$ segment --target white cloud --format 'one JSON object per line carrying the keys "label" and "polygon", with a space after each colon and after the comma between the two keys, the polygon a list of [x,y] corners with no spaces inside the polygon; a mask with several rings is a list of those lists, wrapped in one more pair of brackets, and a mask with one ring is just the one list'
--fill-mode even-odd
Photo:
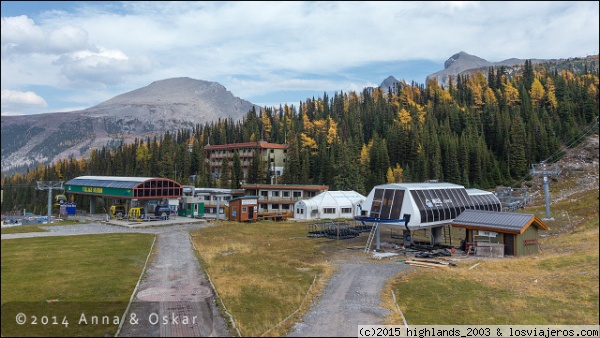
{"label": "white cloud", "polygon": [[24,92],[9,90],[1,89],[1,105],[2,115],[12,114],[13,115],[21,114],[20,112],[24,110],[44,108],[47,106],[47,102],[41,97],[35,93],[30,91]]}
{"label": "white cloud", "polygon": [[112,50],[100,48],[98,52],[94,52],[87,50],[63,55],[56,60],[55,65],[60,65],[62,74],[74,84],[88,84],[92,87],[120,84],[126,76],[133,74],[138,74],[146,72],[150,69],[151,62],[145,58],[133,60],[128,57],[122,52],[118,50]]}
{"label": "white cloud", "polygon": [[56,28],[43,28],[35,24],[33,20],[25,16],[19,16],[17,17],[3,17],[1,23],[1,32],[2,58],[15,55],[32,53],[51,54],[57,54],[74,51],[85,48],[89,48],[87,34],[82,28],[68,24],[64,24]]}
{"label": "white cloud", "polygon": [[[348,73],[349,69],[385,62],[389,63],[423,59],[438,62],[441,70],[446,59],[461,50],[493,62],[511,58],[566,58],[598,53],[598,2],[488,2],[466,1],[434,2],[295,2],[129,2],[113,3],[89,2],[73,11],[52,11],[33,18],[25,16],[2,18],[2,87],[25,91],[30,84],[79,89],[78,97],[108,98],[164,78],[184,76],[221,83],[235,95],[246,99],[253,95],[264,97],[269,91],[337,91],[368,86],[383,80],[377,77],[366,80]],[[390,70],[390,74],[402,80],[404,75]],[[313,79],[308,74],[319,74]]]}

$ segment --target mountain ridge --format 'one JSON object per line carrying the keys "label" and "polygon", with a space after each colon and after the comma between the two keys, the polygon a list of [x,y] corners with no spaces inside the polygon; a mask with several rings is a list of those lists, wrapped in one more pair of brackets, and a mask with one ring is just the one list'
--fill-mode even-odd
{"label": "mountain ridge", "polygon": [[32,115],[2,116],[2,172],[21,166],[28,166],[38,162],[45,163],[67,158],[84,156],[88,155],[90,149],[132,141],[136,138],[159,135],[167,131],[174,131],[184,128],[192,128],[196,125],[229,118],[238,122],[253,108],[260,110],[260,107],[235,96],[219,83],[193,79],[186,76],[155,81],[146,86],[116,96],[99,104],[83,110]]}

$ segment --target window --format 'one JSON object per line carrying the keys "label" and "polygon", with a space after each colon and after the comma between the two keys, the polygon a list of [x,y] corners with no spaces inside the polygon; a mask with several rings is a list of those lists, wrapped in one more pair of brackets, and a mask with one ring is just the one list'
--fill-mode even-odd
{"label": "window", "polygon": [[293,191],[293,197],[296,198],[300,198],[302,195],[303,194],[299,191]]}
{"label": "window", "polygon": [[279,204],[271,204],[271,209],[276,210],[280,209],[279,208]]}
{"label": "window", "polygon": [[324,208],[323,211],[324,214],[335,214],[335,208]]}
{"label": "window", "polygon": [[260,191],[260,195],[263,197],[268,197],[268,191]]}
{"label": "window", "polygon": [[247,212],[247,208],[246,207],[242,207],[242,213],[246,213]]}
{"label": "window", "polygon": [[290,195],[289,191],[283,191],[282,194],[283,197],[289,197]]}
{"label": "window", "polygon": [[272,191],[272,197],[278,197],[279,195],[279,191]]}
{"label": "window", "polygon": [[261,203],[260,206],[261,209],[266,210],[267,210],[268,207],[266,203]]}
{"label": "window", "polygon": [[346,214],[348,214],[352,212],[352,209],[350,208],[341,208],[341,213]]}
{"label": "window", "polygon": [[281,207],[282,210],[288,210],[290,209],[290,205],[288,204],[282,204]]}

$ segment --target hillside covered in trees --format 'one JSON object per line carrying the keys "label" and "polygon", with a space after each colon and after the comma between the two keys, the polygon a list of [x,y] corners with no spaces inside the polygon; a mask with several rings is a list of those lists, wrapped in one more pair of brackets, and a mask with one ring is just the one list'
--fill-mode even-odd
{"label": "hillside covered in trees", "polygon": [[[90,158],[73,158],[50,165],[41,165],[24,173],[3,177],[4,202],[2,212],[25,209],[39,213],[45,211],[46,191],[35,191],[36,181],[67,180],[83,175],[167,177],[184,184],[205,187],[237,187],[241,179],[246,183],[269,183],[271,174],[265,164],[256,161],[249,177],[239,178],[239,157],[234,155],[229,172],[219,177],[212,177],[203,145],[210,145],[262,140],[289,145],[284,173],[277,183],[328,185],[331,190],[354,190],[366,195],[374,185],[390,182],[420,182],[431,179],[484,189],[492,189],[499,185],[520,186],[528,180],[531,164],[543,162],[552,163],[560,158],[562,149],[576,145],[587,132],[598,133],[599,93],[598,56],[588,58],[568,60],[568,64],[545,63],[533,65],[530,61],[517,68],[491,67],[486,74],[459,75],[444,89],[433,80],[424,85],[399,82],[396,92],[385,92],[377,88],[309,99],[296,106],[281,106],[249,111],[241,123],[226,119],[196,126],[193,130],[181,130],[109,148],[93,149]],[[84,209],[90,200],[80,197],[78,206]]]}

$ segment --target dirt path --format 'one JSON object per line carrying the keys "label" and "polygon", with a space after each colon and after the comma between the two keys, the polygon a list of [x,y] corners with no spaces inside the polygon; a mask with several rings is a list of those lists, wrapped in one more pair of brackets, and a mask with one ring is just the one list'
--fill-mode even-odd
{"label": "dirt path", "polygon": [[406,265],[395,263],[373,263],[365,259],[346,263],[340,263],[337,271],[333,277],[328,283],[322,295],[318,301],[309,311],[301,323],[294,324],[288,336],[293,337],[340,337],[357,336],[358,330],[358,325],[381,325],[389,310],[381,306],[381,293],[386,281],[404,269]]}
{"label": "dirt path", "polygon": [[[158,234],[155,257],[147,269],[131,307],[126,317],[120,336],[166,337],[179,336],[229,336],[225,321],[220,314],[215,302],[211,288],[200,267],[187,231],[176,231]],[[137,325],[133,325],[129,320],[133,314],[139,321]]]}

